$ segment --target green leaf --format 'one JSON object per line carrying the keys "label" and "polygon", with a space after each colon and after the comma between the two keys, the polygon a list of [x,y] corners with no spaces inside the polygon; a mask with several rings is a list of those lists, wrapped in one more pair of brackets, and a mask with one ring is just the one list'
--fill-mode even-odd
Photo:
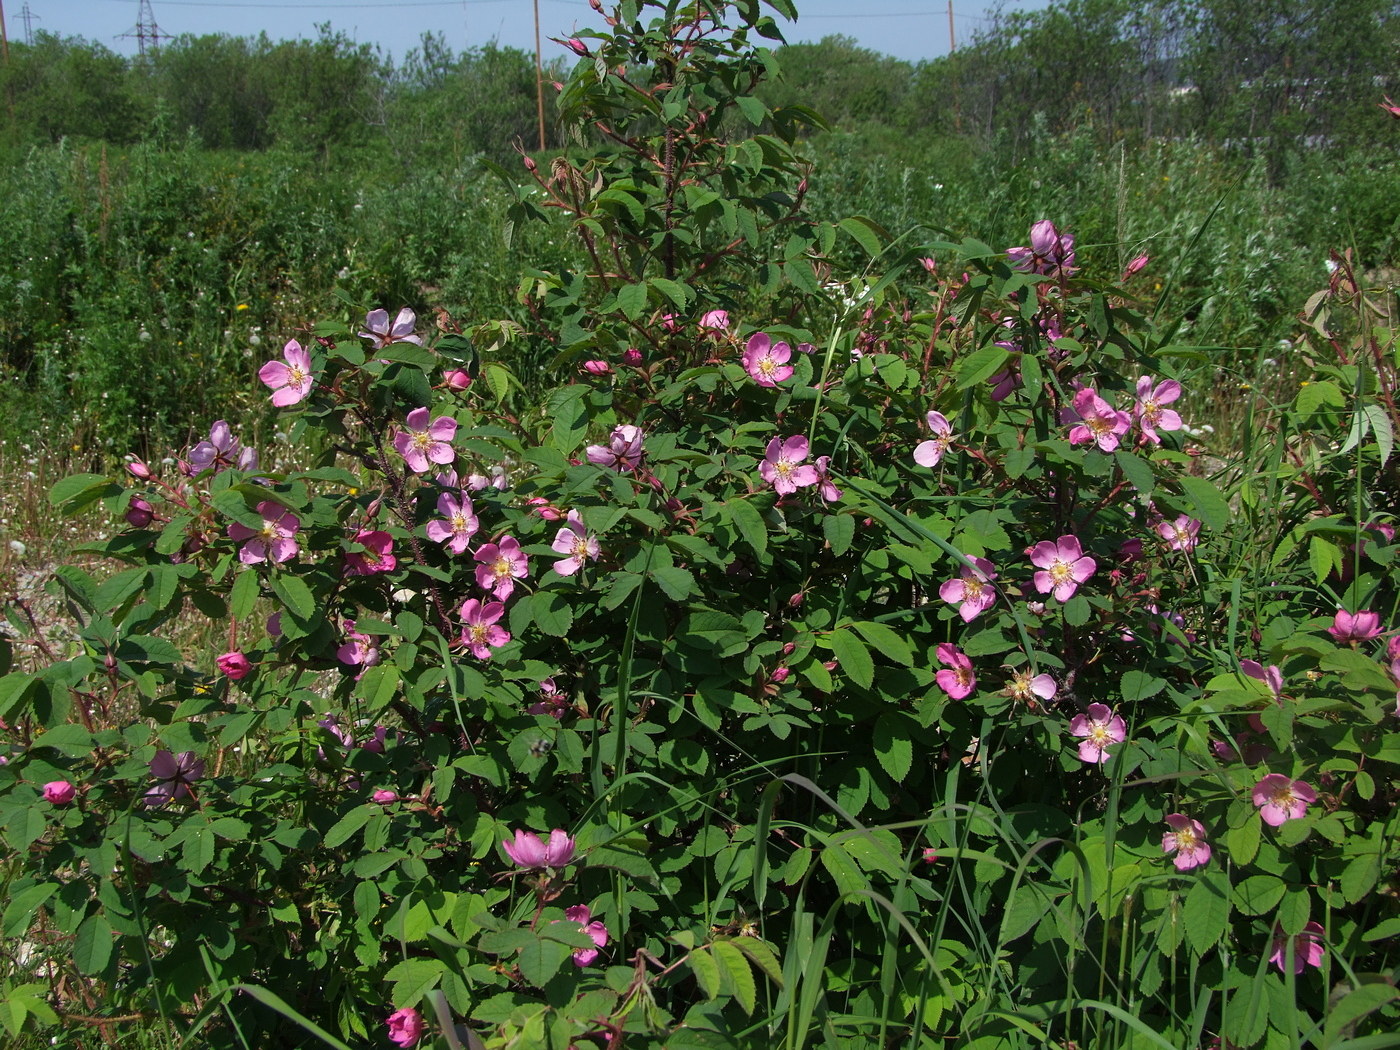
{"label": "green leaf", "polygon": [[682,601],[696,591],[695,578],[690,571],[674,566],[651,570],[651,576],[663,592],[673,601]]}
{"label": "green leaf", "polygon": [[687,962],[701,990],[709,1001],[715,999],[721,990],[721,983],[719,967],[711,952],[707,947],[691,951],[687,957]]}
{"label": "green leaf", "polygon": [[1251,863],[1256,855],[1260,844],[1262,831],[1262,821],[1252,814],[1242,825],[1228,830],[1224,838],[1225,845],[1233,862],[1237,865],[1242,866]]}
{"label": "green leaf", "polygon": [[1235,905],[1244,914],[1259,916],[1266,914],[1276,907],[1286,891],[1286,884],[1276,876],[1265,874],[1249,876],[1236,886],[1233,893]]}
{"label": "green leaf", "polygon": [[1186,896],[1183,911],[1183,921],[1188,941],[1198,955],[1203,955],[1223,939],[1228,927],[1230,911],[1230,901],[1228,895],[1229,881],[1215,873],[1200,876]]}
{"label": "green leaf", "polygon": [[749,123],[755,127],[761,125],[768,115],[768,110],[758,98],[751,96],[737,96],[734,101]]}
{"label": "green leaf", "polygon": [[884,654],[894,662],[907,667],[913,667],[915,660],[913,651],[902,635],[884,624],[871,621],[858,621],[850,625],[876,650]]}
{"label": "green leaf", "polygon": [[896,783],[902,783],[912,767],[913,747],[908,731],[910,726],[902,719],[885,713],[876,721],[872,736],[873,747],[883,769]]}
{"label": "green leaf", "polygon": [[1340,409],[1345,407],[1345,399],[1341,390],[1334,384],[1329,381],[1305,383],[1300,389],[1295,400],[1295,410],[1301,416],[1309,415],[1326,404]]}
{"label": "green leaf", "polygon": [[534,622],[544,634],[554,637],[566,637],[573,624],[574,617],[572,607],[561,594],[549,591],[542,591],[533,596],[531,606]]}
{"label": "green leaf", "polygon": [[695,295],[688,286],[667,278],[652,278],[649,282],[650,286],[659,290],[664,294],[680,309],[685,310]]}
{"label": "green leaf", "polygon": [[629,320],[636,320],[647,310],[648,300],[648,289],[646,283],[625,285],[617,291],[617,301],[618,307]]}
{"label": "green leaf", "polygon": [[322,844],[328,848],[335,848],[341,845],[364,826],[374,814],[380,810],[370,805],[360,805],[349,811],[327,831]]}
{"label": "green leaf", "polygon": [[747,1014],[752,1014],[756,1004],[756,985],[750,965],[744,954],[729,941],[716,941],[711,946],[711,950],[725,975],[739,1004]]}
{"label": "green leaf", "polygon": [[541,936],[529,943],[522,949],[518,958],[518,964],[522,975],[529,983],[538,988],[542,988],[558,973],[561,966],[570,958],[572,951],[569,945]]}
{"label": "green leaf", "polygon": [[62,479],[53,486],[49,493],[50,506],[58,507],[66,515],[72,515],[99,500],[120,492],[121,488],[110,480],[106,475],[92,474],[77,474]]}
{"label": "green leaf", "polygon": [[959,390],[967,389],[985,381],[1001,369],[1009,356],[1009,352],[1003,347],[991,344],[976,351],[962,361],[957,370]]}
{"label": "green leaf", "polygon": [[831,636],[832,650],[840,664],[840,670],[856,683],[866,688],[872,685],[874,674],[874,666],[872,658],[864,643],[850,630],[841,629],[834,632]]}
{"label": "green leaf", "polygon": [[401,961],[389,970],[385,978],[393,983],[392,1001],[394,1006],[399,1009],[411,1007],[418,1003],[426,992],[436,986],[446,969],[445,965],[440,959],[427,957],[414,957]]}
{"label": "green leaf", "polygon": [[230,614],[235,619],[244,620],[252,613],[260,591],[258,574],[250,569],[239,573],[229,594]]}
{"label": "green leaf", "polygon": [[1379,856],[1375,854],[1364,854],[1351,860],[1340,875],[1339,884],[1343,896],[1348,903],[1355,904],[1362,900],[1376,885],[1379,879],[1381,869]]}
{"label": "green leaf", "polygon": [[1155,475],[1149,462],[1141,457],[1121,449],[1115,452],[1114,456],[1127,481],[1144,496],[1151,495],[1155,482]]}
{"label": "green leaf", "polygon": [[773,948],[766,942],[755,937],[742,936],[731,942],[748,957],[755,967],[767,975],[772,982],[780,988],[783,984],[780,963]]}
{"label": "green leaf", "polygon": [[855,534],[855,517],[849,514],[829,514],[822,518],[823,535],[830,548],[833,556],[839,557],[850,549]]}
{"label": "green leaf", "polygon": [[37,883],[10,894],[0,921],[0,928],[7,939],[22,936],[29,928],[35,913],[60,887],[55,883]]}
{"label": "green leaf", "polygon": [[272,590],[299,621],[310,621],[316,612],[316,603],[311,591],[304,581],[299,577],[275,571],[271,577]]}
{"label": "green leaf", "polygon": [[1216,484],[1204,479],[1189,475],[1183,475],[1178,478],[1185,495],[1193,502],[1196,511],[1195,515],[1207,529],[1218,532],[1224,531],[1229,525],[1231,514],[1229,505]]}
{"label": "green leaf", "polygon": [[857,215],[838,220],[837,226],[855,240],[872,258],[880,255],[883,249],[880,238],[887,235],[878,225],[867,217]]}
{"label": "green leaf", "polygon": [[767,527],[760,513],[750,500],[735,498],[724,504],[734,525],[740,536],[753,550],[755,554],[762,562],[767,556]]}
{"label": "green leaf", "polygon": [[1378,982],[1362,984],[1350,992],[1330,1009],[1327,1016],[1324,1039],[1320,1045],[1326,1047],[1338,1046],[1343,1032],[1358,1021],[1400,998],[1400,991],[1390,984]]}
{"label": "green leaf", "polygon": [[1124,672],[1120,680],[1121,697],[1126,701],[1135,701],[1149,698],[1158,694],[1167,684],[1165,680],[1140,670],[1133,669]]}
{"label": "green leaf", "polygon": [[73,961],[78,967],[78,972],[91,975],[101,973],[107,966],[108,960],[112,958],[112,926],[103,915],[89,915],[78,928],[77,936],[73,938]]}

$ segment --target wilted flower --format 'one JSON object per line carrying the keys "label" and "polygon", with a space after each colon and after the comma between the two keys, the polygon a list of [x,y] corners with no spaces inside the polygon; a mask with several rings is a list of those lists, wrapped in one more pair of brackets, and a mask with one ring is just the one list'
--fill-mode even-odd
{"label": "wilted flower", "polygon": [[65,805],[71,802],[75,796],[76,789],[73,784],[65,780],[58,780],[45,783],[42,789],[43,798],[48,802],[55,805]]}
{"label": "wilted flower", "polygon": [[935,436],[922,442],[916,447],[913,457],[918,465],[930,468],[936,466],[944,455],[952,436],[951,426],[945,416],[936,411],[929,411],[926,416],[926,423]]}
{"label": "wilted flower", "polygon": [[177,757],[167,750],[161,749],[157,753],[149,764],[150,775],[157,783],[145,793],[142,801],[145,806],[163,806],[175,799],[187,797],[191,794],[190,786],[204,775],[205,763],[192,751],[183,752]]}
{"label": "wilted flower", "polygon": [[1050,701],[1056,696],[1057,688],[1054,678],[1044,673],[1032,676],[1029,670],[1020,670],[1015,672],[1005,691],[1007,696],[1014,701],[1025,703],[1029,706],[1033,706],[1037,700]]}
{"label": "wilted flower", "polygon": [[461,607],[460,613],[464,621],[461,640],[478,659],[490,659],[492,649],[503,646],[510,641],[510,634],[497,624],[504,613],[504,605],[500,602],[490,602],[483,604],[476,599],[468,599]]}
{"label": "wilted flower", "polygon": [[936,673],[935,679],[940,688],[951,698],[956,700],[965,698],[975,689],[976,679],[970,659],[955,645],[948,643],[940,643],[936,649],[937,659],[946,667]]}
{"label": "wilted flower", "polygon": [[615,426],[610,435],[608,445],[589,445],[586,449],[586,457],[590,463],[622,472],[634,471],[639,465],[643,450],[644,433],[639,427],[628,424]]}
{"label": "wilted flower", "polygon": [[393,553],[393,539],[387,532],[371,530],[359,530],[352,541],[364,547],[364,551],[350,551],[346,553],[347,572],[351,575],[369,575],[393,571],[396,567],[396,558]]}
{"label": "wilted flower", "polygon": [[404,458],[409,469],[415,473],[425,473],[432,469],[431,464],[447,464],[453,461],[455,453],[450,444],[454,438],[458,423],[453,419],[444,415],[429,421],[430,412],[426,406],[409,411],[406,418],[407,429],[396,432],[394,439],[394,447]]}
{"label": "wilted flower", "polygon": [[795,369],[787,363],[791,356],[791,350],[786,342],[773,343],[769,335],[757,331],[748,341],[742,360],[743,367],[751,378],[760,386],[773,387],[791,377]]}
{"label": "wilted flower", "polygon": [[945,602],[959,606],[959,614],[964,622],[970,622],[995,603],[997,594],[990,582],[998,577],[993,564],[984,558],[972,557],[972,566],[962,566],[959,578],[943,583],[939,591],[940,596]]}
{"label": "wilted flower", "polygon": [[629,347],[622,355],[621,361],[625,366],[636,368],[640,368],[644,362],[644,358],[642,353],[637,347]]}
{"label": "wilted flower", "polygon": [[234,438],[227,422],[219,419],[211,427],[210,436],[190,450],[187,456],[187,461],[194,474],[211,468],[218,472],[236,465],[243,450],[241,444]]}
{"label": "wilted flower", "polygon": [[240,651],[235,650],[224,653],[216,658],[216,663],[220,671],[231,680],[240,680],[248,675],[251,670],[251,664],[246,655]]}
{"label": "wilted flower", "polygon": [[361,337],[373,340],[373,349],[382,349],[394,343],[404,342],[422,345],[422,338],[412,333],[416,322],[416,315],[410,308],[405,307],[400,310],[391,327],[386,309],[375,309],[366,315],[366,330],[357,334]]}
{"label": "wilted flower", "polygon": [[300,527],[300,520],[289,510],[269,500],[257,504],[257,511],[263,518],[262,528],[255,530],[238,522],[231,523],[226,530],[229,538],[242,544],[239,553],[239,559],[242,563],[251,565],[265,562],[282,563],[296,556],[299,550],[295,537]]}
{"label": "wilted flower", "polygon": [[1172,830],[1163,834],[1162,845],[1164,853],[1177,853],[1173,860],[1176,869],[1183,872],[1207,864],[1211,855],[1211,847],[1205,842],[1206,832],[1202,823],[1175,812],[1163,818]]}
{"label": "wilted flower", "polygon": [[422,1038],[425,1028],[424,1020],[417,1010],[410,1008],[395,1010],[386,1020],[389,1041],[402,1048],[412,1047]]}
{"label": "wilted flower", "polygon": [[547,841],[540,835],[520,830],[514,831],[514,839],[505,841],[502,846],[510,859],[519,867],[526,870],[546,867],[556,869],[565,867],[573,860],[576,848],[574,839],[561,829],[553,829]]}
{"label": "wilted flower", "polygon": [[775,436],[766,447],[765,458],[758,468],[764,480],[771,484],[780,496],[795,493],[798,488],[817,484],[819,480],[818,472],[814,466],[804,462],[809,453],[809,446],[806,438],[798,434],[784,440]]}
{"label": "wilted flower", "polygon": [[816,459],[814,464],[818,477],[818,492],[823,501],[828,503],[840,501],[844,493],[830,480],[828,473],[830,460],[830,456],[821,456]]}
{"label": "wilted flower", "polygon": [[269,361],[262,366],[258,374],[260,380],[273,391],[271,400],[275,407],[286,407],[297,404],[308,396],[315,384],[309,355],[296,340],[290,340],[285,344],[283,355],[285,362]]}
{"label": "wilted flower", "polygon": [[1291,960],[1285,961],[1286,954],[1290,952],[1289,939],[1276,924],[1274,930],[1273,949],[1269,961],[1286,973],[1291,962],[1292,973],[1300,975],[1306,966],[1320,968],[1325,952],[1324,929],[1317,921],[1309,921],[1297,935],[1291,939]]}
{"label": "wilted flower", "polygon": [[1077,715],[1071,720],[1070,731],[1072,736],[1083,738],[1079,745],[1079,756],[1082,761],[1093,763],[1104,763],[1110,756],[1106,747],[1126,740],[1126,725],[1123,719],[1104,704],[1095,703],[1089,705],[1087,713]]}
{"label": "wilted flower", "polygon": [[571,510],[567,516],[566,525],[559,530],[552,545],[554,551],[569,556],[554,563],[554,570],[564,576],[572,575],[580,569],[586,560],[599,558],[600,549],[596,537],[587,531],[578,510]]}
{"label": "wilted flower", "polygon": [[1033,583],[1039,593],[1051,592],[1058,601],[1067,602],[1075,593],[1079,584],[1084,582],[1096,571],[1096,562],[1084,554],[1076,536],[1066,534],[1053,543],[1047,540],[1036,544],[1031,553],[1031,562],[1041,570],[1033,574]]}
{"label": "wilted flower", "polygon": [[1377,637],[1382,633],[1378,614],[1372,611],[1365,610],[1352,614],[1342,609],[1338,609],[1335,614],[1333,624],[1328,628],[1328,632],[1338,643],[1357,643],[1367,641]]}
{"label": "wilted flower", "polygon": [[1070,233],[1061,233],[1050,220],[1040,220],[1033,224],[1030,230],[1030,247],[1015,247],[1007,250],[1007,255],[1017,269],[1048,275],[1069,274],[1075,269],[1074,238]]}
{"label": "wilted flower", "polygon": [[1252,793],[1253,803],[1259,808],[1262,820],[1271,826],[1280,826],[1289,820],[1304,817],[1308,805],[1316,801],[1317,797],[1315,790],[1305,782],[1291,779],[1283,774],[1271,773],[1262,778],[1254,787]]}
{"label": "wilted flower", "polygon": [[462,554],[471,538],[478,530],[479,525],[470,498],[461,493],[454,497],[451,493],[445,492],[438,497],[437,508],[442,518],[427,522],[426,533],[429,539],[438,543],[446,543],[453,554]]}
{"label": "wilted flower", "polygon": [[490,591],[500,602],[508,599],[513,592],[515,579],[524,579],[528,573],[528,560],[515,538],[508,535],[501,538],[499,542],[483,544],[473,555],[478,564],[475,573],[479,586]]}
{"label": "wilted flower", "polygon": [[1281,669],[1275,665],[1264,666],[1257,661],[1246,659],[1240,661],[1241,672],[1247,676],[1264,682],[1269,686],[1275,698],[1279,698],[1282,694],[1282,688],[1283,682]]}

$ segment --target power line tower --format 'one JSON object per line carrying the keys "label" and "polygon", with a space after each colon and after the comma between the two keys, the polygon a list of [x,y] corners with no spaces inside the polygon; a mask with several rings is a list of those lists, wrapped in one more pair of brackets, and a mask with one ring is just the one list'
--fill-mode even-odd
{"label": "power line tower", "polygon": [[27,0],[25,0],[20,16],[24,26],[25,36],[25,41],[27,45],[32,45],[33,41],[32,34],[32,27],[31,23],[32,19],[37,19],[42,20],[40,16],[34,15],[31,11]]}
{"label": "power line tower", "polygon": [[139,0],[138,19],[135,27],[120,36],[124,38],[135,37],[138,41],[138,50],[141,58],[147,57],[148,52],[153,55],[159,50],[161,40],[170,38],[169,34],[163,33],[158,27],[151,6],[150,0]]}

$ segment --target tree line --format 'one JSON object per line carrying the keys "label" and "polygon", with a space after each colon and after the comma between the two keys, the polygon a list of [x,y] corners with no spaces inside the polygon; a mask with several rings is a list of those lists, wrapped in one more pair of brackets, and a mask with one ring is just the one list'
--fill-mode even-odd
{"label": "tree line", "polygon": [[[1041,11],[1001,13],[950,56],[912,63],[880,55],[840,36],[780,49],[781,78],[766,88],[766,103],[802,102],[849,129],[887,128],[902,135],[954,136],[1002,146],[1023,160],[1040,136],[1087,128],[1107,140],[1194,136],[1210,142],[1281,156],[1291,149],[1363,144],[1385,134],[1385,117],[1374,105],[1390,89],[1400,34],[1400,5],[1393,0],[1063,0]],[[422,150],[507,158],[516,144],[537,143],[534,55],[492,45],[457,52],[433,34],[396,65],[375,48],[324,27],[314,40],[276,41],[263,37],[181,36],[144,59],[121,57],[97,42],[40,32],[32,45],[14,43],[0,77],[4,98],[5,143],[13,146],[70,139],[126,144],[166,135],[192,136],[211,149],[258,150],[281,146],[323,151],[369,145],[410,161]],[[566,137],[552,124],[545,130],[550,146],[563,145]]]}

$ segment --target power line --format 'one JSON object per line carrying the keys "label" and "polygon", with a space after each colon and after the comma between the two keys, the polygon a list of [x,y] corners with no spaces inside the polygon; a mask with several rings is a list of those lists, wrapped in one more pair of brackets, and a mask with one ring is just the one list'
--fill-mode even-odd
{"label": "power line", "polygon": [[33,19],[38,19],[42,21],[41,17],[32,13],[29,6],[28,0],[26,0],[22,7],[20,16],[24,25],[26,45],[32,45],[33,41],[32,36],[32,27],[31,23]]}

